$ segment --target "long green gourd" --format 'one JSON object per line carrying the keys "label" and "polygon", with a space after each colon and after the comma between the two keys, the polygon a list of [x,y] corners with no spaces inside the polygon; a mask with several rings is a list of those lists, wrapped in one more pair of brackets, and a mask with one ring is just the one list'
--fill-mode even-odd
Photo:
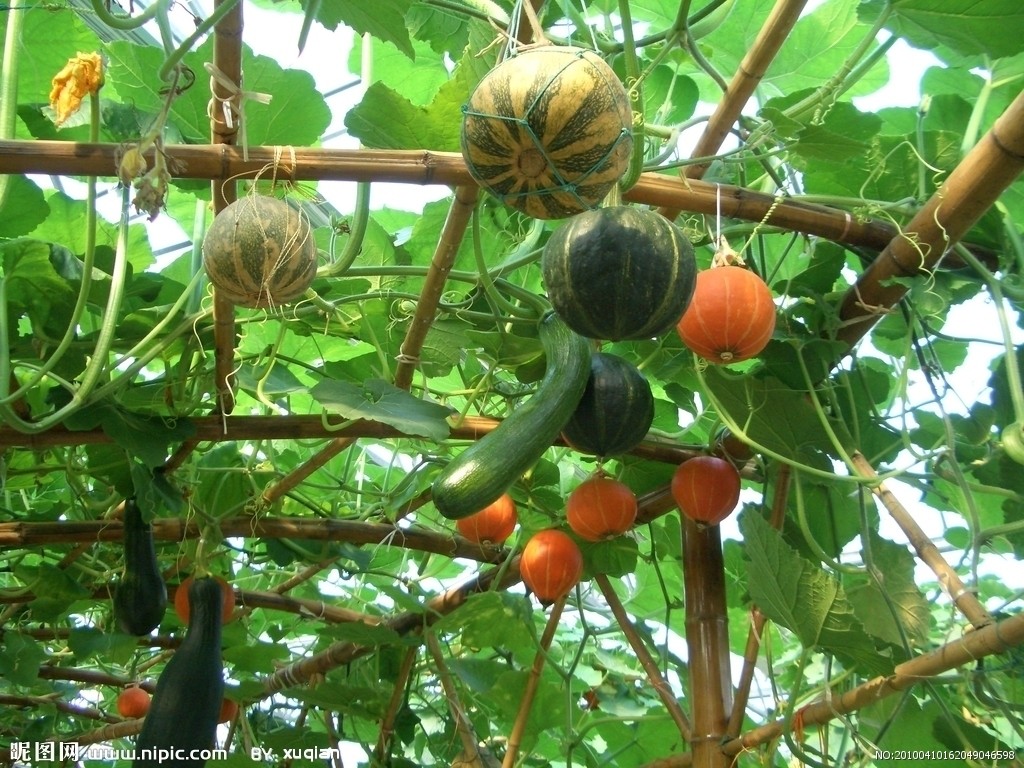
{"label": "long green gourd", "polygon": [[435,480],[432,487],[433,501],[439,512],[448,519],[459,519],[471,515],[494,501],[537,461],[558,436],[582,397],[590,373],[591,343],[569,329],[555,313],[549,312],[539,322],[539,336],[546,358],[545,373],[535,392],[526,403],[517,408],[497,427],[453,459]]}

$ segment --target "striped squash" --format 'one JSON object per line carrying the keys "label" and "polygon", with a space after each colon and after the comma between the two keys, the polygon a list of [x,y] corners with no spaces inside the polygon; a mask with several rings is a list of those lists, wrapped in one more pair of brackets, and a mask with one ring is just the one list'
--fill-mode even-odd
{"label": "striped squash", "polygon": [[583,336],[610,341],[652,338],[672,329],[688,306],[694,290],[697,270],[692,246],[682,231],[670,221],[654,211],[627,206],[613,206],[579,214],[563,224],[552,234],[543,251],[542,271],[550,302],[555,311],[572,330]]}
{"label": "striped squash", "polygon": [[482,79],[465,106],[461,135],[462,152],[471,175],[487,190],[507,204],[537,219],[563,218],[596,206],[626,172],[632,149],[632,113],[628,94],[613,71],[596,53],[573,47],[543,46],[522,52],[496,66]]}
{"label": "striped squash", "polygon": [[614,354],[598,352],[591,356],[591,371],[584,394],[562,432],[564,438],[568,444],[580,451],[602,457],[614,456],[631,450],[645,438],[653,422],[655,404],[650,384],[639,370],[630,362]]}
{"label": "striped squash", "polygon": [[203,263],[209,279],[219,292],[236,304],[248,307],[270,307],[283,304],[302,296],[312,283],[317,269],[317,249],[308,220],[300,211],[278,198],[252,194],[231,203],[218,214],[207,231],[203,244]]}

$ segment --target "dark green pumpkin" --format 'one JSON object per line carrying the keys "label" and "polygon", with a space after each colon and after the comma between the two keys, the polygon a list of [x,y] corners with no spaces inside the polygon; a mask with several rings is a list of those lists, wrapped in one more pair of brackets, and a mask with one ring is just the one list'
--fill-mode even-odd
{"label": "dark green pumpkin", "polygon": [[632,363],[616,355],[608,353],[594,353],[591,359],[591,372],[583,396],[563,431],[563,436],[570,445],[581,451],[603,457],[625,453],[640,443],[648,433],[654,418],[654,398],[648,381]]}
{"label": "dark green pumpkin", "polygon": [[193,750],[208,750],[214,747],[217,725],[223,698],[223,669],[221,653],[222,591],[220,583],[215,578],[201,578],[193,581],[189,589],[190,617],[186,636],[164,668],[158,680],[153,698],[136,743],[136,757],[132,768],[202,768],[207,760],[189,756]]}
{"label": "dark green pumpkin", "polygon": [[545,247],[542,259],[542,271],[549,298],[554,309],[570,328],[583,336],[610,341],[652,338],[672,329],[688,306],[694,290],[697,272],[692,245],[680,229],[655,211],[627,206],[614,206],[578,214],[555,230]]}
{"label": "dark green pumpkin", "polygon": [[167,606],[167,591],[156,557],[151,527],[149,523],[144,522],[135,497],[125,500],[123,518],[123,544],[125,563],[124,573],[116,588],[113,599],[114,616],[118,626],[124,632],[137,636],[147,635],[161,623]]}

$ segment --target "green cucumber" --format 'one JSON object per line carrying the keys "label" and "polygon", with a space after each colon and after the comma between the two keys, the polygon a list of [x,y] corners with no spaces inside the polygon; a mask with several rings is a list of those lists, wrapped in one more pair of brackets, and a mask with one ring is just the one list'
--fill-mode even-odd
{"label": "green cucumber", "polygon": [[217,723],[223,699],[223,668],[221,654],[221,634],[223,591],[217,579],[207,577],[194,580],[189,589],[189,625],[185,638],[166,665],[158,680],[153,698],[136,743],[136,757],[132,768],[201,768],[207,761],[199,756],[199,751],[212,749],[215,745]]}
{"label": "green cucumber", "polygon": [[124,573],[116,588],[113,599],[114,617],[119,628],[126,633],[139,636],[147,635],[161,623],[167,606],[167,590],[156,557],[151,527],[149,523],[144,522],[135,497],[125,499],[123,518],[123,545],[125,564]]}
{"label": "green cucumber", "polygon": [[433,501],[438,511],[448,519],[464,518],[480,510],[497,499],[527,470],[532,466],[553,443],[573,413],[583,394],[590,374],[591,346],[589,341],[571,330],[552,311],[540,320],[539,336],[546,358],[545,373],[535,392],[526,403],[517,408],[492,431],[467,448],[447,465],[432,485]]}

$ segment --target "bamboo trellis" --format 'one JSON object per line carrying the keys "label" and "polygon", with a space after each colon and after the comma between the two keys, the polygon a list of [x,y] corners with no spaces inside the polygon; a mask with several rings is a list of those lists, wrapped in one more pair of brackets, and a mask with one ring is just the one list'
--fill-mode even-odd
{"label": "bamboo trellis", "polygon": [[[700,181],[707,162],[695,161],[680,178],[648,172],[624,198],[657,207],[673,218],[680,212],[724,215],[880,253],[841,302],[839,339],[851,346],[904,295],[905,287],[886,284],[892,276],[913,276],[932,270],[1024,169],[1024,94],[1020,95],[903,231],[882,220],[861,220],[849,212]],[[747,690],[732,690],[725,616],[723,565],[717,531],[688,524],[684,531],[687,625],[693,691],[690,717],[675,702],[605,577],[596,582],[650,676],[691,752],[657,761],[649,767],[729,765],[738,753],[777,738],[789,725],[779,720],[739,735]],[[425,336],[478,192],[459,155],[428,151],[337,150],[294,148],[287,153],[287,175],[294,180],[343,180],[449,186],[455,191],[452,207],[403,347],[395,384],[408,387]],[[518,561],[505,550],[484,550],[444,534],[383,523],[283,519],[256,516],[220,521],[226,536],[290,536],[365,543],[389,542],[412,549],[473,559],[494,565],[458,587],[435,595],[422,612],[375,618],[277,595],[240,594],[238,600],[245,607],[269,606],[336,621],[374,621],[401,634],[419,632],[481,590],[508,587],[518,581]],[[897,667],[894,674],[830,696],[801,710],[803,726],[823,723],[957,667],[1024,643],[1024,616],[995,622],[973,596],[954,581],[954,570],[918,534],[860,456],[856,468],[909,535],[976,631]],[[319,418],[220,416],[194,420],[195,435],[181,450],[186,454],[201,442],[261,438],[331,437],[327,447],[264,496],[267,503],[360,437],[395,437],[398,433],[384,425],[363,421],[340,431],[326,431]],[[236,147],[237,121],[226,120],[224,110],[211,110],[211,144],[166,146],[181,178],[211,179],[217,211],[235,198],[234,180],[254,176],[268,165],[282,163],[280,147]],[[779,0],[754,45],[732,80],[693,154],[697,159],[715,154],[798,17],[806,0]],[[0,173],[41,173],[80,176],[114,176],[116,145],[37,141],[0,141]],[[54,542],[99,542],[120,538],[119,522],[0,523],[0,546],[39,547]],[[341,641],[264,679],[264,698],[373,651],[372,646]],[[215,296],[214,325],[217,392],[224,415],[232,411],[230,379],[233,371],[234,306]],[[241,4],[215,27],[214,66],[240,88],[242,24]],[[35,435],[2,428],[0,446],[68,446],[110,441],[100,430],[73,432],[59,428]],[[110,723],[74,738],[83,745],[137,733],[139,722]],[[634,452],[647,458],[678,463],[690,454],[677,446],[648,442]],[[641,521],[669,512],[673,504],[666,488],[641,500]],[[180,540],[199,534],[185,521],[163,520],[154,527],[157,539]],[[494,428],[494,420],[468,419],[453,429],[453,438],[474,439]],[[211,84],[214,103],[232,111],[234,95],[216,80]],[[751,670],[764,620],[755,614],[747,662]],[[409,650],[401,681],[407,680],[417,655]],[[390,731],[386,721],[381,728],[382,744]],[[560,604],[551,616],[549,631],[557,620]],[[545,657],[540,652],[534,665],[537,672]],[[0,702],[17,706],[34,704],[30,701]],[[510,765],[516,753],[510,748],[505,764]],[[513,36],[527,40],[523,26]]]}

